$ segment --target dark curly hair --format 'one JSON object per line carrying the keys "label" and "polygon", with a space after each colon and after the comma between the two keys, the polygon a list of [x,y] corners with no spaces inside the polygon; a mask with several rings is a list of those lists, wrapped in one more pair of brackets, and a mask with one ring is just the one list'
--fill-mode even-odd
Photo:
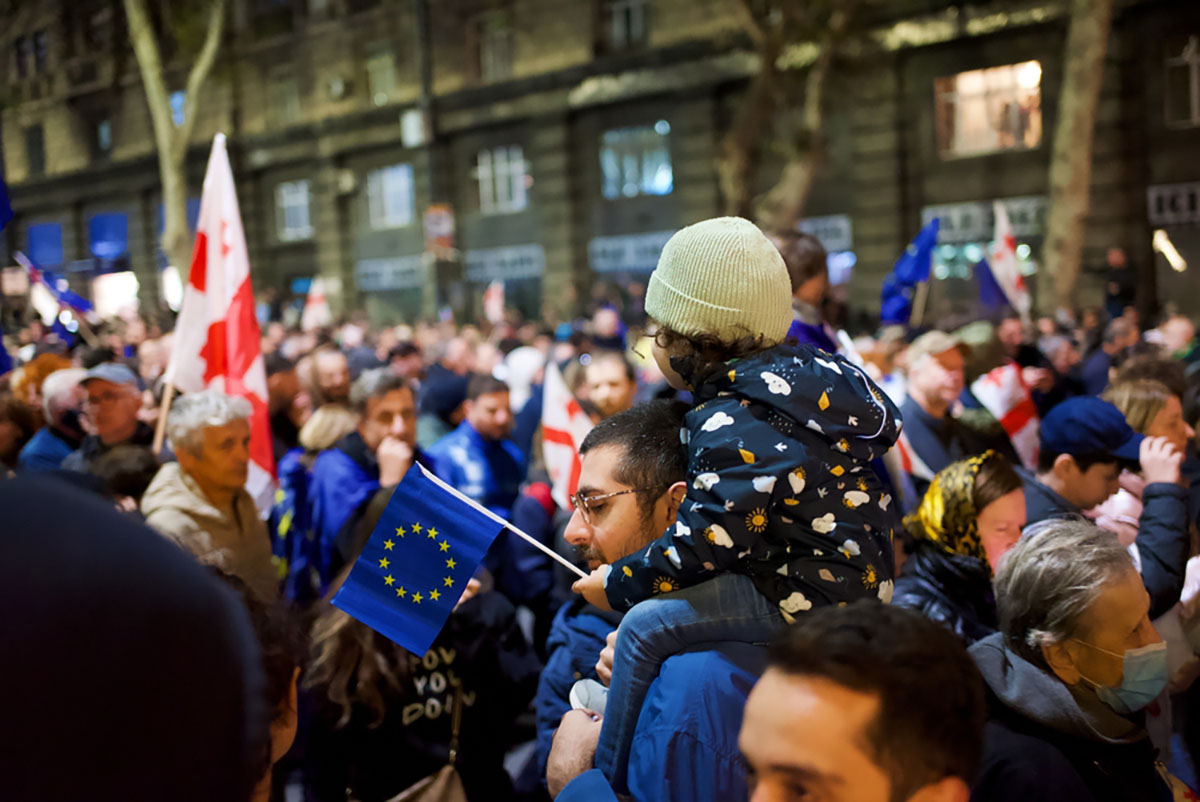
{"label": "dark curly hair", "polygon": [[695,387],[711,374],[719,371],[730,361],[748,357],[774,346],[776,342],[767,338],[761,333],[755,334],[746,329],[744,334],[731,340],[707,333],[695,334],[683,334],[661,324],[654,336],[655,343],[670,355],[671,366]]}

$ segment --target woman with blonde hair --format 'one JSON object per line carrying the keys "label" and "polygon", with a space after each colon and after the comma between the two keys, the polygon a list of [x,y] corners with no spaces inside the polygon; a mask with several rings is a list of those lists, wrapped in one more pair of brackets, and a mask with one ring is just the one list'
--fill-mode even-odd
{"label": "woman with blonde hair", "polygon": [[275,565],[283,584],[285,598],[302,604],[314,601],[318,597],[319,577],[316,573],[316,543],[311,521],[311,504],[308,497],[308,489],[311,482],[313,465],[319,453],[332,447],[341,439],[356,429],[360,416],[346,405],[326,404],[318,408],[301,427],[298,438],[301,447],[289,451],[280,459],[277,469],[280,485],[269,523]]}

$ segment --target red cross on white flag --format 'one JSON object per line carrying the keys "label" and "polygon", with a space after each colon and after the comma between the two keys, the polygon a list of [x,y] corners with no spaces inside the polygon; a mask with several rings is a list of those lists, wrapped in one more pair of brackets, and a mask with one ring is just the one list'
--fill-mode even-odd
{"label": "red cross on white flag", "polygon": [[216,134],[204,182],[192,266],[175,332],[171,358],[164,378],[180,392],[195,392],[210,388],[247,399],[252,407],[249,473],[246,488],[261,509],[269,508],[273,496],[274,464],[267,406],[268,393],[245,238],[224,134]]}
{"label": "red cross on white flag", "polygon": [[1023,321],[1028,322],[1031,308],[1031,298],[1023,277],[1016,251],[1016,242],[1006,208],[1001,201],[994,201],[995,230],[990,265],[993,275],[1013,307],[1020,315]]}

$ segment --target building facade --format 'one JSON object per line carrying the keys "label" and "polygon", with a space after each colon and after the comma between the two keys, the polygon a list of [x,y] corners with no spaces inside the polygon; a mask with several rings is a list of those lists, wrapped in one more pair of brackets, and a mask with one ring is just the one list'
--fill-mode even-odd
{"label": "building facade", "polygon": [[[236,0],[217,69],[203,90],[188,165],[193,216],[212,134],[227,133],[257,290],[301,294],[313,276],[322,276],[336,310],[365,309],[376,322],[411,320],[440,308],[476,311],[485,287],[502,280],[508,301],[529,317],[556,321],[581,311],[596,294],[643,283],[671,231],[722,211],[714,158],[757,60],[729,0]],[[1061,0],[966,0],[953,6],[928,0],[893,0],[862,21],[862,45],[835,65],[828,94],[827,151],[801,227],[820,236],[857,310],[878,309],[880,283],[907,242],[930,216],[942,220],[929,317],[947,315],[976,291],[968,278],[992,236],[992,201],[1004,202],[1035,285],[1048,201],[1048,168],[1064,55],[1067,4]],[[69,14],[49,2],[12,20],[2,38],[0,149],[17,219],[0,236],[0,265],[19,248],[44,267],[59,267],[84,290],[97,273],[130,270],[139,278],[143,303],[159,303],[165,261],[157,246],[162,217],[153,137],[140,79],[112,3],[73,2]],[[1085,263],[1077,293],[1080,304],[1100,301],[1105,248],[1121,244],[1142,272],[1145,291],[1200,313],[1200,159],[1200,6],[1187,0],[1127,0],[1117,3],[1098,116]],[[1151,245],[1160,228],[1192,268],[1177,273]],[[764,190],[780,173],[768,155],[758,177]],[[174,91],[171,108],[182,112],[183,91]],[[173,89],[186,81],[181,69],[170,76]]]}

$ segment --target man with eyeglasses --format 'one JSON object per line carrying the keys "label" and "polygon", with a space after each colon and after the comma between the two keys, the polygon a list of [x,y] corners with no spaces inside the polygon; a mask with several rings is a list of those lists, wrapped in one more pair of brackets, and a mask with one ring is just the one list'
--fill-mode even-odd
{"label": "man with eyeglasses", "polygon": [[149,447],[153,444],[154,429],[137,418],[141,404],[141,395],[138,377],[126,364],[108,362],[97,365],[88,371],[80,381],[84,396],[84,413],[94,433],[85,437],[77,450],[66,457],[62,464],[63,469],[90,473],[93,462],[116,446],[126,444]]}
{"label": "man with eyeglasses", "polygon": [[[538,755],[551,792],[561,800],[614,799],[613,786],[626,786],[634,799],[675,801],[746,798],[745,766],[738,757],[737,738],[747,694],[766,662],[766,650],[758,644],[706,643],[667,659],[648,691],[638,720],[628,765],[620,768],[623,776],[615,781],[592,766],[603,717],[587,710],[570,711],[570,688],[580,679],[610,680],[610,661],[596,662],[609,634],[619,624],[620,614],[598,611],[578,596],[557,614],[547,645],[549,655],[537,693]],[[582,467],[565,536],[592,569],[644,549],[673,523],[686,490],[686,453],[678,436],[687,405],[655,400],[632,408],[596,424],[580,448]]]}

